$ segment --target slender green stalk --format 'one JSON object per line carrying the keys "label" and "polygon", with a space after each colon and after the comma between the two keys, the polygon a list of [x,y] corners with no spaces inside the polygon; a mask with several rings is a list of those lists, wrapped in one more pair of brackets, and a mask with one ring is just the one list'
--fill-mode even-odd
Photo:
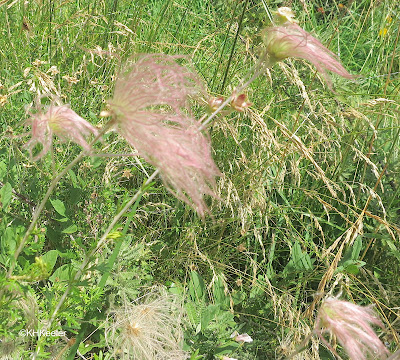
{"label": "slender green stalk", "polygon": [[25,244],[32,232],[46,203],[53,191],[56,186],[62,177],[74,166],[86,155],[86,151],[83,151],[67,166],[53,179],[44,197],[41,202],[35,210],[33,216],[31,223],[29,227],[14,254],[14,260],[11,264],[9,269],[7,273],[7,279],[11,276],[14,269],[16,265],[16,261],[23,248]]}
{"label": "slender green stalk", "polygon": [[221,93],[224,90],[229,71],[235,50],[237,42],[242,26],[245,13],[247,8],[248,2],[248,0],[246,0],[243,6],[243,8],[241,16],[238,25],[238,27],[231,50],[231,51],[226,68],[223,79],[221,87]]}

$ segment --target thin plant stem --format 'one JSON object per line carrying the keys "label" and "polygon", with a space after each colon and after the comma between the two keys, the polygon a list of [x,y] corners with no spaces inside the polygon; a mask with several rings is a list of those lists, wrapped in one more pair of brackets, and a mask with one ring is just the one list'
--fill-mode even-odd
{"label": "thin plant stem", "polygon": [[[159,171],[157,168],[153,173],[146,181],[143,185],[127,203],[120,211],[117,215],[115,215],[112,221],[98,242],[95,248],[93,249],[86,255],[84,260],[74,277],[74,281],[80,280],[79,279],[88,263],[89,263],[90,259],[103,245],[107,240],[110,233],[123,215],[135,202],[143,193],[147,187],[154,179],[158,175]],[[71,285],[69,285],[66,291],[61,298],[55,309],[49,322],[51,324],[54,320],[57,313],[65,299],[71,289]]]}
{"label": "thin plant stem", "polygon": [[56,186],[62,177],[76,164],[86,155],[86,151],[83,151],[55,177],[53,179],[44,197],[41,202],[35,210],[33,216],[31,223],[23,238],[18,247],[14,253],[14,260],[11,264],[9,269],[7,273],[7,279],[11,276],[14,269],[16,265],[16,261],[23,248],[25,244],[32,232],[46,203],[53,191]]}
{"label": "thin plant stem", "polygon": [[[25,234],[18,247],[14,253],[14,260],[11,264],[6,276],[9,279],[16,266],[16,261],[18,257],[35,227],[41,213],[54,189],[58,183],[69,170],[79,162],[82,158],[88,154],[86,150],[84,150],[73,160],[55,177],[53,179],[44,197],[41,202],[35,210],[33,216],[31,223]],[[89,145],[93,145],[105,132],[109,127],[107,124],[102,130]],[[0,292],[0,299],[2,295]]]}

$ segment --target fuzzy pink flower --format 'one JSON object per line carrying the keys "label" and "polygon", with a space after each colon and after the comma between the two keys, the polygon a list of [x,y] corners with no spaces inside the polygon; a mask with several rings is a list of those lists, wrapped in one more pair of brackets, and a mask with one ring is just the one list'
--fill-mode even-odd
{"label": "fuzzy pink flower", "polygon": [[353,77],[341,64],[338,60],[336,55],[329,50],[319,41],[295,23],[291,22],[287,22],[282,25],[270,27],[264,30],[263,35],[263,39],[266,46],[267,61],[271,65],[289,57],[301,58],[310,61],[322,75],[328,85],[331,89],[331,81],[327,73],[329,71],[336,73],[341,76],[349,79]]}
{"label": "fuzzy pink flower", "polygon": [[25,125],[31,125],[31,139],[23,146],[27,149],[32,157],[32,151],[36,144],[41,143],[43,147],[42,151],[33,158],[37,160],[44,156],[50,149],[53,141],[53,135],[56,135],[63,140],[69,139],[80,145],[90,153],[91,149],[84,136],[91,134],[98,135],[98,130],[68,107],[68,105],[58,106],[51,105],[45,108],[45,113],[40,105],[38,111],[33,114],[31,113],[29,118],[25,121]]}
{"label": "fuzzy pink flower", "polygon": [[375,333],[370,324],[376,325],[383,328],[383,324],[374,313],[371,307],[364,307],[334,298],[327,298],[323,303],[318,313],[315,330],[320,339],[330,348],[331,348],[322,335],[327,332],[336,336],[339,342],[352,360],[363,360],[370,357],[374,359],[387,359],[389,352],[379,338]]}
{"label": "fuzzy pink flower", "polygon": [[176,63],[177,56],[157,55],[143,55],[127,65],[116,81],[114,97],[108,103],[114,120],[118,124],[117,128],[121,135],[150,163],[159,169],[163,180],[168,189],[178,198],[193,206],[202,217],[207,210],[203,197],[206,194],[214,196],[215,178],[219,172],[211,156],[211,145],[207,134],[199,130],[200,123],[190,116],[188,101],[189,97],[197,95],[203,91],[198,76]]}

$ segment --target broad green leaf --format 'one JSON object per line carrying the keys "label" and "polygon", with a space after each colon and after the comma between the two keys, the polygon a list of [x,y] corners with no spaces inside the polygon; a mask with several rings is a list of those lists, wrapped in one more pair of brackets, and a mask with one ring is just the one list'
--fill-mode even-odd
{"label": "broad green leaf", "polygon": [[313,270],[312,261],[308,253],[303,253],[302,259],[302,263],[304,267],[305,270]]}
{"label": "broad green leaf", "polygon": [[53,200],[50,199],[50,201],[55,210],[61,215],[65,217],[67,217],[65,213],[66,209],[65,206],[62,201],[57,199]]}
{"label": "broad green leaf", "polygon": [[72,271],[72,265],[70,264],[65,264],[55,270],[51,277],[48,279],[51,281],[54,283],[54,282],[67,281],[70,279]]}
{"label": "broad green leaf", "polygon": [[213,291],[215,303],[225,308],[225,307],[229,306],[229,297],[225,294],[225,290],[222,279],[219,276],[218,279],[214,282],[213,287]]}
{"label": "broad green leaf", "polygon": [[358,236],[354,242],[352,246],[352,252],[351,259],[354,260],[358,260],[362,247],[362,240],[360,236]]}
{"label": "broad green leaf", "polygon": [[69,175],[71,179],[72,183],[74,187],[79,188],[78,180],[77,179],[76,175],[71,168],[68,172]]}
{"label": "broad green leaf", "polygon": [[210,304],[202,311],[201,316],[201,329],[202,331],[206,330],[209,323],[220,309],[221,308],[217,305]]}
{"label": "broad green leaf", "polygon": [[72,224],[66,228],[61,232],[65,234],[70,234],[76,232],[78,229],[76,225],[74,224]]}
{"label": "broad green leaf", "polygon": [[58,256],[58,251],[56,250],[50,250],[42,256],[43,261],[48,265],[48,269],[49,273],[51,272],[57,260]]}
{"label": "broad green leaf", "polygon": [[205,296],[205,287],[204,282],[202,278],[197,272],[193,271],[192,271],[190,275],[190,277],[189,292],[191,296],[193,301],[200,300],[198,299],[203,299]]}
{"label": "broad green leaf", "polygon": [[302,270],[302,256],[303,256],[300,244],[296,241],[292,249],[292,258],[295,268],[299,270]]}
{"label": "broad green leaf", "polygon": [[193,326],[194,325],[200,324],[200,320],[198,312],[195,303],[191,302],[189,302],[185,305],[185,309],[189,319],[189,320]]}
{"label": "broad green leaf", "polygon": [[233,353],[240,345],[239,343],[233,341],[229,341],[228,343],[219,347],[215,350],[214,355],[218,355],[229,354]]}
{"label": "broad green leaf", "polygon": [[246,293],[241,291],[232,291],[232,294],[231,294],[234,305],[237,305],[244,301],[246,298]]}

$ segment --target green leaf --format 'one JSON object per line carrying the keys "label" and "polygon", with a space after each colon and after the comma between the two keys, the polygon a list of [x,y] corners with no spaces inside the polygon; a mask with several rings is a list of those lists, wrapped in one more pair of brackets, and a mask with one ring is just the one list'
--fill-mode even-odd
{"label": "green leaf", "polygon": [[185,309],[188,316],[189,320],[191,324],[196,325],[200,323],[200,319],[199,316],[195,303],[191,302],[189,302],[185,305]]}
{"label": "green leaf", "polygon": [[351,264],[345,267],[345,272],[347,272],[349,274],[357,275],[359,273],[359,269],[356,264]]}
{"label": "green leaf", "polygon": [[66,234],[70,234],[76,232],[78,229],[76,225],[74,224],[72,224],[69,226],[63,230],[62,229],[62,233]]}
{"label": "green leaf", "polygon": [[1,253],[6,254],[13,254],[17,246],[17,242],[21,239],[19,239],[21,235],[25,232],[25,228],[21,226],[16,227],[14,226],[10,226],[5,230],[3,234],[0,238]]}
{"label": "green leaf", "polygon": [[196,301],[200,299],[204,299],[205,295],[205,287],[204,282],[202,278],[197,272],[193,271],[192,271],[190,275],[189,292],[190,295],[193,301]]}
{"label": "green leaf", "polygon": [[3,161],[1,162],[0,163],[0,180],[3,180],[5,176],[7,173],[7,166]]}
{"label": "green leaf", "polygon": [[53,269],[58,257],[58,251],[56,250],[50,250],[42,256],[43,261],[48,265],[48,268],[49,274],[52,270]]}
{"label": "green leaf", "polygon": [[225,294],[225,290],[224,285],[222,280],[219,276],[218,279],[214,282],[213,287],[213,291],[215,303],[225,308],[225,307],[229,307],[230,301],[229,297]]}
{"label": "green leaf", "polygon": [[291,255],[293,263],[295,269],[301,271],[307,270],[308,271],[313,269],[312,261],[309,254],[305,252],[303,252],[300,245],[298,241],[296,241],[292,249]]}
{"label": "green leaf", "polygon": [[302,260],[302,256],[303,256],[300,244],[296,241],[292,249],[292,259],[294,263],[294,266],[299,270],[303,269],[302,268],[301,266]]}
{"label": "green leaf", "polygon": [[7,182],[0,190],[0,200],[2,204],[2,209],[5,210],[9,204],[11,200],[12,196],[12,188],[11,184]]}
{"label": "green leaf", "polygon": [[237,305],[244,301],[246,298],[246,293],[241,291],[234,291],[236,290],[232,291],[232,294],[231,294],[234,305]]}
{"label": "green leaf", "polygon": [[201,329],[202,331],[206,330],[209,323],[214,317],[218,312],[220,309],[221,308],[217,305],[210,304],[202,311],[201,318]]}
{"label": "green leaf", "polygon": [[93,167],[94,169],[95,167],[95,169],[101,165],[102,165],[103,161],[104,160],[100,157],[91,157],[90,162]]}
{"label": "green leaf", "polygon": [[362,247],[362,240],[360,236],[358,236],[354,242],[352,246],[352,250],[351,259],[354,260],[358,260]]}
{"label": "green leaf", "polygon": [[236,349],[237,350],[240,345],[239,343],[231,341],[219,347],[215,350],[214,355],[232,354]]}
{"label": "green leaf", "polygon": [[71,168],[68,172],[69,175],[71,179],[72,183],[75,188],[79,188],[80,187],[78,183],[78,181],[76,175]]}
{"label": "green leaf", "polygon": [[65,264],[55,270],[51,277],[48,279],[54,283],[55,282],[67,281],[70,279],[72,272],[72,265],[70,264]]}
{"label": "green leaf", "polygon": [[67,217],[65,213],[66,210],[65,206],[62,201],[57,199],[53,200],[50,199],[50,201],[52,205],[58,214],[63,215],[61,216]]}

